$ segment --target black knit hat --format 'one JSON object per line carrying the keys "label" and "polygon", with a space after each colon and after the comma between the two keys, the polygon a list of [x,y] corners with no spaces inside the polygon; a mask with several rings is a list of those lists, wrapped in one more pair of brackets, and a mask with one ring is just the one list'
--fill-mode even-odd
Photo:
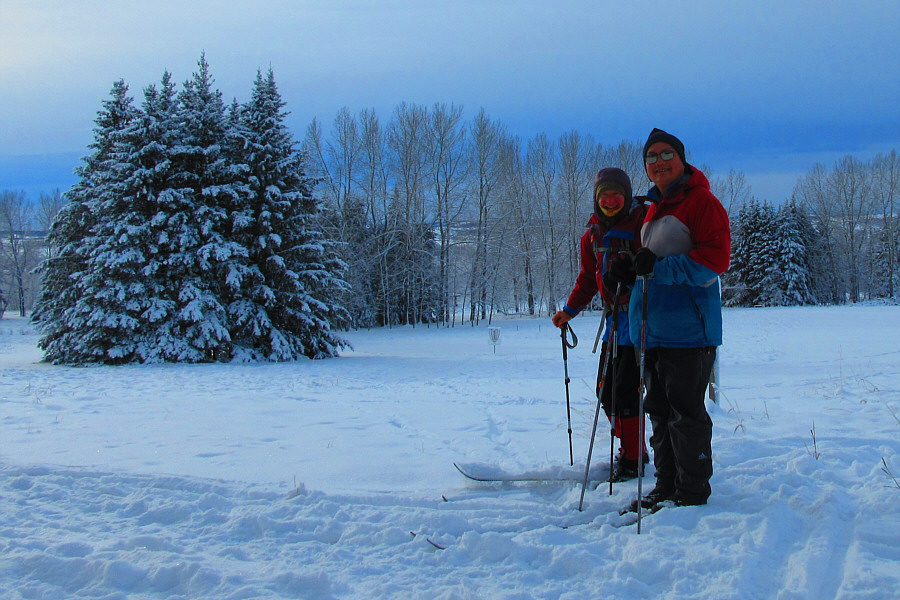
{"label": "black knit hat", "polygon": [[663,142],[669,144],[678,154],[684,164],[688,164],[685,157],[685,151],[683,143],[675,136],[655,127],[648,138],[643,148],[642,158],[646,157],[649,147],[658,142]]}

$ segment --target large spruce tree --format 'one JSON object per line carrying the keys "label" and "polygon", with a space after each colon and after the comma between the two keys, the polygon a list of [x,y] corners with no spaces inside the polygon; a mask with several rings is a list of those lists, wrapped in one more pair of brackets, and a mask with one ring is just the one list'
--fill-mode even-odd
{"label": "large spruce tree", "polygon": [[232,145],[236,163],[240,165],[246,184],[233,217],[234,239],[248,251],[247,267],[232,274],[239,285],[230,286],[231,301],[228,307],[236,353],[240,357],[288,360],[303,356],[318,358],[331,356],[345,343],[333,333],[332,328],[347,326],[347,313],[337,302],[345,285],[339,274],[343,267],[321,231],[317,204],[311,193],[313,183],[305,173],[303,155],[296,151],[290,133],[284,124],[284,105],[271,70],[265,76],[258,72],[250,102],[244,106]]}
{"label": "large spruce tree", "polygon": [[172,150],[171,190],[165,207],[170,255],[167,259],[169,281],[163,284],[174,293],[175,311],[160,326],[160,344],[166,360],[194,362],[224,360],[230,357],[230,337],[226,309],[223,303],[223,275],[227,264],[244,253],[242,247],[228,239],[228,206],[233,203],[239,187],[226,155],[224,146],[229,128],[221,92],[212,88],[213,81],[205,56],[201,56],[197,72],[185,83],[179,97],[176,134],[179,142]]}
{"label": "large spruce tree", "polygon": [[55,362],[85,362],[93,352],[88,346],[95,343],[94,328],[98,320],[81,302],[85,296],[85,277],[89,270],[90,248],[94,244],[97,204],[115,184],[112,180],[114,176],[113,164],[116,140],[138,114],[123,80],[114,83],[109,96],[95,120],[94,139],[89,147],[93,152],[83,159],[84,164],[75,170],[80,179],[66,194],[68,202],[57,215],[48,234],[48,242],[59,250],[41,265],[42,285],[32,316],[42,335],[39,344],[48,360]]}
{"label": "large spruce tree", "polygon": [[125,128],[109,133],[112,146],[106,165],[107,183],[92,197],[94,223],[91,234],[82,241],[81,249],[87,259],[86,267],[79,277],[81,293],[75,305],[75,312],[85,318],[80,344],[70,354],[70,360],[87,361],[122,362],[153,360],[158,357],[157,325],[173,308],[163,276],[167,255],[165,244],[165,219],[161,218],[160,199],[167,196],[170,163],[169,154],[173,145],[173,117],[176,110],[175,93],[170,74],[163,75],[161,91],[152,85],[145,90],[143,108]]}

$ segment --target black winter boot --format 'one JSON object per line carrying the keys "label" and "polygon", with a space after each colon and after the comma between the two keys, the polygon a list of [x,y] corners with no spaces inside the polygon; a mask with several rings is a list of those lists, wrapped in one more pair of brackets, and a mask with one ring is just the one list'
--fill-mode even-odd
{"label": "black winter boot", "polygon": [[[620,452],[613,464],[612,474],[608,481],[615,483],[632,480],[638,477],[638,460],[625,458],[622,452]],[[649,456],[644,453],[643,458],[644,465],[649,464]]]}
{"label": "black winter boot", "polygon": [[[657,486],[650,492],[641,498],[641,508],[650,509],[659,504],[671,498],[674,494],[674,490]],[[638,510],[638,501],[633,500],[627,511],[636,513]]]}

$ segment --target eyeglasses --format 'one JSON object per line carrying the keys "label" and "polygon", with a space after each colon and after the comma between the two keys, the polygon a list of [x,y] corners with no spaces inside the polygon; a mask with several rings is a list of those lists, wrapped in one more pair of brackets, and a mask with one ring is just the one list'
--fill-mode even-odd
{"label": "eyeglasses", "polygon": [[661,158],[666,161],[671,160],[675,157],[676,152],[672,150],[665,150],[657,154],[653,152],[647,154],[644,159],[646,164],[652,164],[656,163],[659,158]]}

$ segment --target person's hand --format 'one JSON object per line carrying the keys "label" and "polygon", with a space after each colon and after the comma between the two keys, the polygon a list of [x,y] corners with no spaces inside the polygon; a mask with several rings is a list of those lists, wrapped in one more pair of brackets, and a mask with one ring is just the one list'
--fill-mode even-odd
{"label": "person's hand", "polygon": [[657,255],[647,248],[643,246],[636,254],[634,260],[634,266],[637,277],[646,277],[652,275],[657,258]]}
{"label": "person's hand", "polygon": [[636,278],[636,274],[632,259],[628,254],[622,253],[612,258],[607,265],[607,269],[602,278],[603,284],[606,288],[612,292],[616,291],[619,283],[626,285],[633,285]]}
{"label": "person's hand", "polygon": [[563,328],[567,322],[573,318],[569,313],[564,310],[559,310],[552,318],[553,325],[559,328]]}

